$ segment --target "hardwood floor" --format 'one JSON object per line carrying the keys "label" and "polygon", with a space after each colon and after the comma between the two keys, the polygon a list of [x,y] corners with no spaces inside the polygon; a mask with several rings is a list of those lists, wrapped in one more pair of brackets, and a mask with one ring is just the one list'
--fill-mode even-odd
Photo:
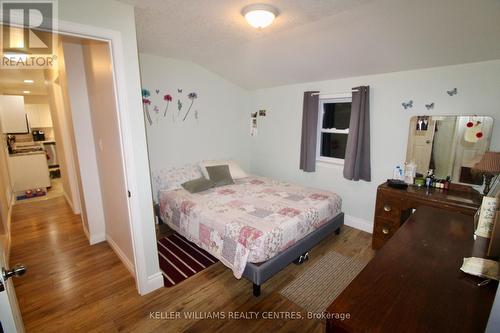
{"label": "hardwood floor", "polygon": [[[233,277],[232,272],[220,263],[215,264],[197,275],[172,288],[164,288],[142,297],[137,294],[132,277],[106,242],[89,247],[78,216],[73,215],[63,196],[54,199],[15,206],[12,218],[12,234],[11,265],[20,262],[27,265],[28,271],[23,277],[15,279],[14,283],[24,322],[27,332],[234,332],[240,330],[248,332],[324,332],[324,323],[314,319],[292,320],[263,320],[249,319],[229,320],[229,311],[247,312],[254,311],[263,314],[268,311],[302,311],[300,307],[280,296],[279,291],[328,250],[334,250],[345,255],[368,260],[374,256],[370,247],[371,235],[345,226],[340,236],[332,235],[310,251],[311,260],[302,265],[291,265],[263,285],[260,298],[252,297],[251,283],[244,279],[238,280]],[[226,319],[166,319],[168,313],[179,311],[181,316],[194,312],[199,316],[200,312],[223,312]]]}

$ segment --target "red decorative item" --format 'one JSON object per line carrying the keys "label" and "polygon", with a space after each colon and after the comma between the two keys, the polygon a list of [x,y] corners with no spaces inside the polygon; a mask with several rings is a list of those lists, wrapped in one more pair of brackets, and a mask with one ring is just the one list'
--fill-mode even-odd
{"label": "red decorative item", "polygon": [[483,137],[483,133],[482,132],[478,132],[477,131],[476,136],[478,139]]}
{"label": "red decorative item", "polygon": [[469,128],[473,127],[473,122],[470,121],[465,125]]}

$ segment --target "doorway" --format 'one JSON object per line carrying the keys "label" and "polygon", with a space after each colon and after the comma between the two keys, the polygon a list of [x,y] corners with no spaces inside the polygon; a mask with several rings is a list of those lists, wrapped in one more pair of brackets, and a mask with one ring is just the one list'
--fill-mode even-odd
{"label": "doorway", "polygon": [[[111,248],[132,277],[135,278],[134,252],[131,232],[126,181],[111,51],[109,43],[104,41],[60,35],[57,53],[58,66],[51,69],[27,70],[24,74],[10,68],[2,73],[1,92],[1,125],[2,148],[0,159],[2,170],[0,184],[2,196],[2,213],[14,210],[16,218],[23,215],[23,210],[29,211],[33,216],[21,223],[36,225],[40,230],[39,236],[49,242],[53,240],[50,236],[61,232],[67,225],[66,220],[55,223],[61,210],[70,211],[73,215],[72,222],[79,221],[81,232],[87,237],[88,245],[106,242]],[[31,244],[20,241],[22,246],[16,245],[15,251],[29,251]],[[24,237],[17,232],[10,242],[14,244]],[[64,253],[65,247],[51,247],[51,251]],[[10,235],[12,228],[8,223],[3,233]],[[92,254],[91,248],[87,246],[81,249]],[[11,83],[22,80],[17,88]],[[12,82],[6,82],[4,91],[4,77]],[[7,212],[4,220],[10,220]],[[19,258],[19,253],[14,253],[15,258]],[[39,218],[46,218],[46,224]],[[77,260],[76,256],[68,259]]]}

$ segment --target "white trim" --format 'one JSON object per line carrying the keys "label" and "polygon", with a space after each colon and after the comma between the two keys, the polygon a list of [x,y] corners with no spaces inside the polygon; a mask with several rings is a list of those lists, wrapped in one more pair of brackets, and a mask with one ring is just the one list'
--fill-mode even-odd
{"label": "white trim", "polygon": [[340,134],[349,134],[349,128],[343,130],[341,129],[337,129],[335,128],[327,129],[322,128],[320,129],[321,133],[325,133]]}
{"label": "white trim", "polygon": [[353,228],[367,232],[371,234],[373,233],[373,223],[371,223],[367,220],[349,215],[345,215],[344,218],[344,224]]}
{"label": "white trim", "polygon": [[344,134],[349,134],[349,128],[345,129],[338,129],[334,128],[326,129],[323,128],[323,123],[324,109],[323,105],[326,103],[339,103],[352,102],[352,93],[348,93],[344,94],[338,94],[326,95],[320,98],[318,105],[318,121],[317,126],[316,149],[316,160],[317,164],[319,161],[327,163],[340,165],[344,165],[344,159],[336,158],[329,157],[321,155],[321,147],[322,135],[323,133]]}
{"label": "white trim", "polygon": [[[128,103],[127,95],[134,92],[128,92],[126,84],[127,80],[125,72],[126,64],[121,50],[123,50],[123,44],[120,32],[112,30],[65,21],[58,20],[58,26],[59,28],[57,32],[60,34],[106,41],[110,43],[111,57],[113,67],[119,125],[120,137],[122,141],[125,175],[126,187],[132,194],[128,201],[128,209],[134,258],[135,276],[138,292],[142,295],[164,286],[159,266],[153,275],[148,276],[147,271],[142,228],[144,223],[141,213],[139,197],[138,196],[140,185],[144,183],[143,179],[138,179],[135,168],[136,166],[132,134],[133,130],[126,113],[130,110]],[[140,102],[136,107],[142,108]],[[151,222],[151,228],[155,227]],[[161,280],[160,284],[157,280]]]}
{"label": "white trim", "polygon": [[89,240],[90,245],[92,245],[106,241],[106,235],[104,234],[99,234],[95,235],[90,235]]}
{"label": "white trim", "polygon": [[105,238],[105,239],[118,257],[122,262],[129,272],[135,277],[135,273],[134,266],[112,238],[107,234],[106,233]]}
{"label": "white trim", "polygon": [[159,272],[154,274],[148,277],[148,278],[145,285],[143,290],[144,294],[146,294],[160,288],[163,288],[164,286],[163,276],[161,271]]}
{"label": "white trim", "polygon": [[66,201],[70,207],[73,213],[76,215],[80,214],[81,212],[76,210],[75,206],[74,206],[72,201],[69,197],[65,191],[63,191],[63,194],[66,200]]}
{"label": "white trim", "polygon": [[92,235],[91,236],[82,219],[82,227],[87,239],[88,239],[89,243],[89,245],[94,245],[101,242],[106,241],[106,235],[104,234]]}
{"label": "white trim", "polygon": [[345,161],[344,159],[321,156],[318,156],[316,160],[317,163],[323,163],[337,165],[343,166]]}
{"label": "white trim", "polygon": [[320,100],[327,99],[348,99],[348,98],[352,99],[352,92],[344,92],[344,93],[326,94],[319,94],[319,98]]}

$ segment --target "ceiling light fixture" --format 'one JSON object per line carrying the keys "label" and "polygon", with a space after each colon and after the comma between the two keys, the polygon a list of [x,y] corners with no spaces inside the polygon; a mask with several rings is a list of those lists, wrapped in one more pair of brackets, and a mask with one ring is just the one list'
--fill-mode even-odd
{"label": "ceiling light fixture", "polygon": [[30,91],[26,90],[22,92],[24,93],[22,94],[30,94]]}
{"label": "ceiling light fixture", "polygon": [[25,83],[31,84],[34,83],[34,80],[28,79],[24,80],[24,84]]}
{"label": "ceiling light fixture", "polygon": [[262,4],[250,4],[252,5],[245,6],[242,10],[242,14],[250,25],[255,28],[261,29],[266,27],[270,25],[278,15],[279,13],[278,9],[270,5]]}

